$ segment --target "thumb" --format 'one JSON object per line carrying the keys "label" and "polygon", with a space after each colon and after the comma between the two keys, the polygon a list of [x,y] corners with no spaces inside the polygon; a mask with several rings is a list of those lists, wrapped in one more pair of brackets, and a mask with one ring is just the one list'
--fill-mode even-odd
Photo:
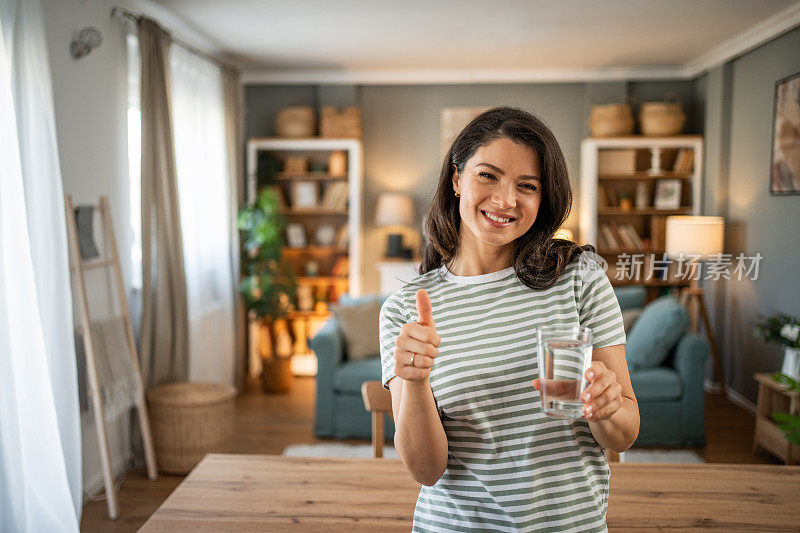
{"label": "thumb", "polygon": [[435,327],[430,299],[428,293],[423,289],[419,289],[416,294],[417,310],[419,319],[418,320],[419,323],[426,326],[431,326]]}

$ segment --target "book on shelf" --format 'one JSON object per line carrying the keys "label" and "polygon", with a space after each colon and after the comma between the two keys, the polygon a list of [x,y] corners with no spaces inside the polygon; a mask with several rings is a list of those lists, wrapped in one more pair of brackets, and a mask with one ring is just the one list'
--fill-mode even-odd
{"label": "book on shelf", "polygon": [[650,221],[651,225],[650,232],[651,245],[654,250],[659,251],[664,250],[665,246],[666,222],[666,216],[660,215],[652,216]]}
{"label": "book on shelf", "polygon": [[612,221],[608,223],[617,241],[622,248],[631,248],[634,246],[632,244],[616,222]]}
{"label": "book on shelf", "polygon": [[331,183],[327,186],[323,196],[322,207],[326,209],[337,210],[341,210],[346,208],[347,190],[347,181],[336,181]]}
{"label": "book on shelf", "polygon": [[610,207],[615,207],[619,205],[619,202],[616,190],[612,187],[606,187],[607,201],[607,205]]}
{"label": "book on shelf", "polygon": [[677,154],[673,166],[673,172],[678,172],[682,173],[691,171],[693,166],[693,149],[680,149]]}
{"label": "book on shelf", "polygon": [[606,246],[609,250],[615,250],[621,248],[620,244],[610,228],[607,223],[603,223],[600,227],[601,233],[604,239]]}
{"label": "book on shelf", "polygon": [[601,224],[598,238],[601,249],[616,250],[621,249],[642,250],[646,247],[644,241],[630,223],[619,223],[612,221]]}
{"label": "book on shelf", "polygon": [[643,241],[636,231],[630,223],[625,223],[621,225],[622,232],[624,232],[632,244],[632,247],[638,249],[643,249],[644,247]]}
{"label": "book on shelf", "polygon": [[607,207],[608,202],[606,188],[602,185],[598,185],[598,207]]}
{"label": "book on shelf", "polygon": [[344,256],[339,256],[331,270],[331,276],[344,276],[348,275],[349,267],[349,261],[348,257]]}

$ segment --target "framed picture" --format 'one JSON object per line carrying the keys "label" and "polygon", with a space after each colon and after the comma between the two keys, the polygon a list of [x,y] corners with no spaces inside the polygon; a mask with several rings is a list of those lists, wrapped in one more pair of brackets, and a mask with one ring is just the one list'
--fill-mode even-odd
{"label": "framed picture", "polygon": [[663,179],[657,180],[655,188],[654,207],[658,209],[677,209],[680,207],[682,183],[681,179]]}
{"label": "framed picture", "polygon": [[770,195],[800,194],[800,72],[791,76],[778,81],[775,86],[772,137],[770,183]]}
{"label": "framed picture", "polygon": [[295,181],[293,184],[293,207],[298,208],[312,208],[318,206],[318,183],[314,181]]}
{"label": "framed picture", "polygon": [[305,228],[301,223],[288,223],[286,226],[287,243],[289,247],[297,248],[306,246],[307,242]]}

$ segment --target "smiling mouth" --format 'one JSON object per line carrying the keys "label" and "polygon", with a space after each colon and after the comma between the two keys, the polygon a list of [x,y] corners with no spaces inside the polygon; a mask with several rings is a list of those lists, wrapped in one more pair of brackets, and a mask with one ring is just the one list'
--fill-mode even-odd
{"label": "smiling mouth", "polygon": [[503,227],[508,225],[517,219],[508,217],[498,217],[494,215],[491,215],[485,211],[481,211],[487,221],[494,226],[499,227]]}

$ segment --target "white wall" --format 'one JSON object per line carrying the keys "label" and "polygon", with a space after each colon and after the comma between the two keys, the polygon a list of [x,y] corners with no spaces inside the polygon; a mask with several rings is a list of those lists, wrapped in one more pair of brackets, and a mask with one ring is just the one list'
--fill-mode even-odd
{"label": "white wall", "polygon": [[[57,135],[64,192],[72,195],[74,203],[97,203],[101,194],[108,196],[121,260],[126,257],[130,238],[129,226],[126,119],[126,78],[125,33],[119,21],[110,19],[110,5],[100,1],[42,0],[52,74]],[[113,298],[114,281],[108,268],[87,272],[87,291],[92,318],[103,318],[118,313],[118,307]],[[82,417],[84,492],[92,492],[102,488],[102,475],[94,422],[91,415],[84,413]],[[131,458],[128,430],[128,416],[124,415],[107,424],[112,464],[117,470],[125,469]],[[88,56],[76,61],[70,57],[69,47],[73,34],[86,26],[95,26],[103,35],[103,45]],[[123,259],[121,263],[125,285],[129,287],[130,265]]]}

